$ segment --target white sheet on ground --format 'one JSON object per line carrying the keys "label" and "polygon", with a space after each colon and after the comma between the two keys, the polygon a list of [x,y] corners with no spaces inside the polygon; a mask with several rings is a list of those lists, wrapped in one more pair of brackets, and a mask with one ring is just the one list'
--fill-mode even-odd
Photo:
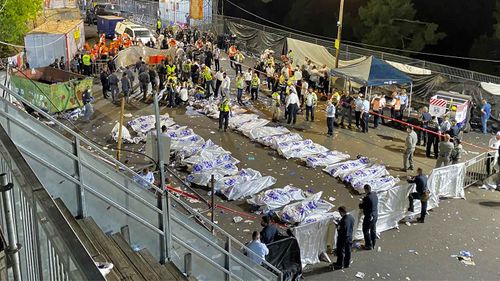
{"label": "white sheet on ground", "polygon": [[236,165],[229,161],[224,161],[220,162],[219,159],[213,159],[215,160],[203,161],[192,166],[192,173],[187,176],[187,181],[201,186],[208,186],[211,179],[211,175],[214,175],[215,182],[225,176],[231,175],[235,175],[238,173],[238,169]]}
{"label": "white sheet on ground", "polygon": [[348,174],[366,167],[370,164],[368,158],[364,157],[360,157],[359,159],[342,162],[327,166],[327,167],[322,170],[334,177],[337,177],[342,178]]}
{"label": "white sheet on ground", "polygon": [[267,125],[270,121],[265,119],[256,119],[245,123],[238,127],[237,130],[241,132],[246,136],[249,137],[250,135],[250,133],[253,129],[263,127]]}
{"label": "white sheet on ground", "polygon": [[330,211],[334,206],[330,203],[322,199],[321,198],[322,192],[319,192],[314,195],[302,201],[290,204],[284,207],[283,210],[279,214],[280,219],[284,222],[292,224],[299,223],[303,221],[309,216],[313,214],[326,213]]}
{"label": "white sheet on ground", "polygon": [[258,142],[266,146],[268,146],[276,150],[278,145],[278,143],[283,142],[296,141],[300,141],[303,139],[302,138],[299,134],[295,133],[287,133],[289,134],[277,135],[268,137],[264,137],[258,140]]}
{"label": "white sheet on ground", "polygon": [[264,127],[260,127],[252,129],[249,133],[248,137],[249,137],[253,140],[257,140],[266,137],[268,137],[290,133],[290,132],[287,128],[283,127],[274,127],[262,126]]}
{"label": "white sheet on ground", "polygon": [[226,197],[230,200],[236,200],[251,196],[260,192],[263,190],[268,188],[272,186],[276,183],[276,179],[271,176],[262,176],[264,177],[259,177],[252,180],[242,182],[225,189],[223,192]]}
{"label": "white sheet on ground", "polygon": [[[154,115],[149,115],[147,116],[142,116],[134,119],[128,122],[128,125],[132,128],[134,132],[145,135],[150,131],[155,129],[155,123],[156,123]],[[174,125],[176,123],[169,117],[168,113],[164,115],[160,116],[160,122],[161,126],[165,125],[166,127],[170,127]]]}
{"label": "white sheet on ground", "polygon": [[325,167],[339,162],[344,161],[350,158],[350,155],[337,151],[328,151],[326,152],[308,156],[305,159],[306,164],[308,167],[315,168],[319,166],[321,167]]}
{"label": "white sheet on ground", "polygon": [[262,192],[258,194],[253,196],[246,201],[250,204],[259,206],[263,207],[263,212],[267,213],[270,211],[278,209],[288,204],[293,201],[302,200],[307,199],[306,193],[301,189],[288,185],[283,188],[276,188]]}
{"label": "white sheet on ground", "polygon": [[390,175],[385,166],[379,164],[375,164],[371,166],[363,169],[361,169],[351,173],[344,177],[343,181],[350,184],[354,187],[360,187],[358,186],[364,187],[364,183],[368,180],[375,178],[378,178]]}
{"label": "white sheet on ground", "polygon": [[281,142],[277,144],[277,152],[281,155],[287,159],[294,158],[304,158],[308,156],[320,153],[323,153],[329,151],[325,147],[315,143],[311,139],[300,141],[293,141]]}
{"label": "white sheet on ground", "polygon": [[259,118],[258,115],[254,114],[238,114],[229,119],[229,120],[228,124],[230,128],[234,129],[238,128],[242,125],[248,122],[253,120],[257,120]]}
{"label": "white sheet on ground", "polygon": [[[137,143],[142,142],[146,141],[146,136],[141,136],[132,138],[130,133],[128,129],[124,126],[122,126],[122,141],[126,142],[127,143],[132,143],[139,144]],[[119,125],[118,121],[113,128],[111,134],[113,140],[117,142],[118,142]]]}
{"label": "white sheet on ground", "polygon": [[244,182],[253,180],[262,177],[261,173],[259,171],[249,168],[240,170],[236,175],[234,175],[222,178],[215,183],[214,187],[216,192],[220,192],[224,193],[225,190],[237,184],[240,184]]}

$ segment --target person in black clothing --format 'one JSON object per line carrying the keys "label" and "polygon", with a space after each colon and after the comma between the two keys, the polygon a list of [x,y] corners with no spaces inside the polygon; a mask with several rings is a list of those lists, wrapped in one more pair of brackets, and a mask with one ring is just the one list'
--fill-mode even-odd
{"label": "person in black clothing", "polygon": [[263,228],[260,233],[261,241],[261,242],[265,244],[269,244],[276,240],[276,236],[277,237],[279,233],[277,227],[271,222],[269,217],[267,216],[263,216],[262,218],[261,225]]}
{"label": "person in black clothing", "polygon": [[428,132],[427,134],[426,153],[426,157],[430,158],[431,156],[431,148],[433,148],[434,156],[436,160],[438,156],[438,152],[439,136],[437,135],[439,132],[439,126],[438,121],[436,116],[433,116],[430,122],[428,122],[427,129],[432,132]]}
{"label": "person in black clothing", "polygon": [[335,270],[345,268],[349,268],[351,255],[354,221],[354,217],[347,213],[346,207],[340,206],[338,210],[342,218],[338,224],[337,229],[337,240],[336,245],[337,261],[333,267]]}
{"label": "person in black clothing", "polygon": [[100,75],[100,80],[102,85],[102,89],[103,97],[106,99],[108,99],[109,85],[108,76],[109,76],[106,70],[107,69],[102,69]]}
{"label": "person in black clothing", "polygon": [[165,85],[166,76],[167,72],[166,74],[165,60],[161,60],[163,61],[157,66],[157,71],[159,78],[159,91],[163,90]]}
{"label": "person in black clothing", "polygon": [[416,192],[410,194],[408,198],[409,198],[409,205],[408,212],[414,212],[413,200],[419,199],[421,203],[421,216],[417,220],[417,222],[424,223],[425,218],[427,210],[427,201],[429,197],[429,192],[427,188],[427,177],[423,173],[422,169],[418,167],[417,172],[417,176],[414,177],[407,180],[408,183],[414,183],[416,186]]}
{"label": "person in black clothing", "polygon": [[365,250],[370,250],[375,247],[376,239],[376,226],[378,215],[378,198],[375,192],[371,192],[371,188],[369,185],[365,185],[364,188],[366,194],[359,206],[363,210],[364,218],[362,228],[363,233],[365,241]]}
{"label": "person in black clothing", "polygon": [[[432,118],[431,114],[428,112],[428,108],[424,106],[421,110],[421,114],[418,120],[419,124],[418,125],[425,129],[428,129],[428,125]],[[417,145],[420,145],[423,141],[423,146],[426,146],[427,140],[427,132],[424,130],[418,130],[417,132],[418,138]]]}

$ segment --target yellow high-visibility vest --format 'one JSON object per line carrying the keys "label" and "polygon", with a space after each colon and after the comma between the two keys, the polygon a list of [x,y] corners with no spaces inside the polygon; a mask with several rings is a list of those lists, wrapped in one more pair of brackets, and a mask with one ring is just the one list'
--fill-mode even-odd
{"label": "yellow high-visibility vest", "polygon": [[91,56],[88,54],[86,54],[82,57],[82,61],[85,66],[91,66]]}
{"label": "yellow high-visibility vest", "polygon": [[229,112],[229,100],[225,99],[220,105],[219,110],[222,112]]}

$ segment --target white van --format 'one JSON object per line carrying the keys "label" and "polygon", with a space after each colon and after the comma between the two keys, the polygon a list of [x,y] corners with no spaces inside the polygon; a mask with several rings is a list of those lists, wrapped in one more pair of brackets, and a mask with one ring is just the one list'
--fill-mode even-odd
{"label": "white van", "polygon": [[115,28],[115,36],[122,35],[125,33],[129,35],[129,37],[138,40],[140,39],[143,44],[146,44],[151,38],[156,45],[156,38],[155,38],[153,33],[147,28],[143,26],[133,23],[129,21],[124,21],[118,23]]}

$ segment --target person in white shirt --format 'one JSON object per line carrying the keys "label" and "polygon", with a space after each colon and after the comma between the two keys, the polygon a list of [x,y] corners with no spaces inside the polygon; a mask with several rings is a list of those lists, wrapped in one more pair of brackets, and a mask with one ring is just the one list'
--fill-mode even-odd
{"label": "person in white shirt", "polygon": [[362,123],[361,121],[362,132],[367,134],[368,130],[369,113],[370,107],[370,103],[368,99],[368,97],[366,97],[362,102],[361,119]]}
{"label": "person in white shirt", "polygon": [[220,57],[221,53],[220,49],[216,46],[214,50],[213,55],[215,66],[215,70],[218,71],[220,70]]}
{"label": "person in white shirt", "polygon": [[230,89],[231,81],[229,75],[228,77],[225,71],[223,74],[223,79],[221,89],[221,93],[222,97],[225,97],[229,95],[230,93]]}
{"label": "person in white shirt", "polygon": [[382,95],[376,94],[374,98],[372,99],[371,103],[372,107],[372,111],[375,113],[374,118],[374,128],[377,128],[380,122],[379,123],[380,119],[384,125],[385,123],[383,116],[383,110],[386,105],[385,97],[382,93]]}
{"label": "person in white shirt", "polygon": [[297,113],[299,109],[300,103],[299,99],[296,92],[291,90],[286,100],[286,106],[287,112],[288,117],[287,124],[289,124],[293,123],[295,126]]}
{"label": "person in white shirt", "polygon": [[136,182],[140,184],[143,188],[149,189],[150,187],[154,182],[154,175],[147,167],[143,169],[143,171],[138,175],[140,176],[135,178]]}
{"label": "person in white shirt", "polygon": [[220,68],[219,71],[217,71],[215,75],[216,80],[215,91],[215,95],[214,93],[215,98],[217,98],[220,91],[221,86],[224,78],[223,75],[224,72],[222,68]]}
{"label": "person in white shirt", "polygon": [[305,115],[306,121],[309,121],[309,115],[311,119],[311,122],[314,122],[314,114],[315,108],[317,104],[317,96],[312,87],[310,88],[309,88],[308,92],[305,98],[306,116]]}
{"label": "person in white shirt", "polygon": [[270,91],[274,90],[272,89],[274,82],[274,75],[275,71],[273,67],[270,65],[269,64],[266,68],[266,74],[268,90]]}
{"label": "person in white shirt", "polygon": [[440,131],[442,134],[446,134],[451,128],[451,124],[447,115],[446,114],[443,118],[443,120],[440,125]]}
{"label": "person in white shirt", "polygon": [[247,244],[247,249],[248,247],[250,251],[248,251],[244,250],[244,254],[248,256],[249,258],[257,264],[262,265],[263,261],[265,260],[265,256],[269,254],[269,250],[266,245],[260,241],[260,234],[257,230],[252,233],[252,241]]}
{"label": "person in white shirt", "polygon": [[354,103],[355,105],[355,116],[356,126],[359,130],[360,128],[360,120],[361,114],[363,107],[363,94],[359,94],[358,99],[357,97]]}
{"label": "person in white shirt", "polygon": [[300,100],[303,104],[304,102],[304,98],[306,95],[308,91],[309,85],[309,84],[304,78],[302,81],[300,96]]}
{"label": "person in white shirt", "polygon": [[333,136],[334,125],[336,109],[331,100],[328,100],[326,109],[327,125],[328,130],[327,135],[329,137]]}
{"label": "person in white shirt", "polygon": [[250,67],[244,74],[244,78],[246,85],[246,93],[250,93],[250,90],[252,78],[253,77],[252,73],[252,69]]}
{"label": "person in white shirt", "polygon": [[184,81],[183,85],[178,92],[179,92],[179,99],[184,103],[186,103],[188,100],[188,88],[185,82]]}

